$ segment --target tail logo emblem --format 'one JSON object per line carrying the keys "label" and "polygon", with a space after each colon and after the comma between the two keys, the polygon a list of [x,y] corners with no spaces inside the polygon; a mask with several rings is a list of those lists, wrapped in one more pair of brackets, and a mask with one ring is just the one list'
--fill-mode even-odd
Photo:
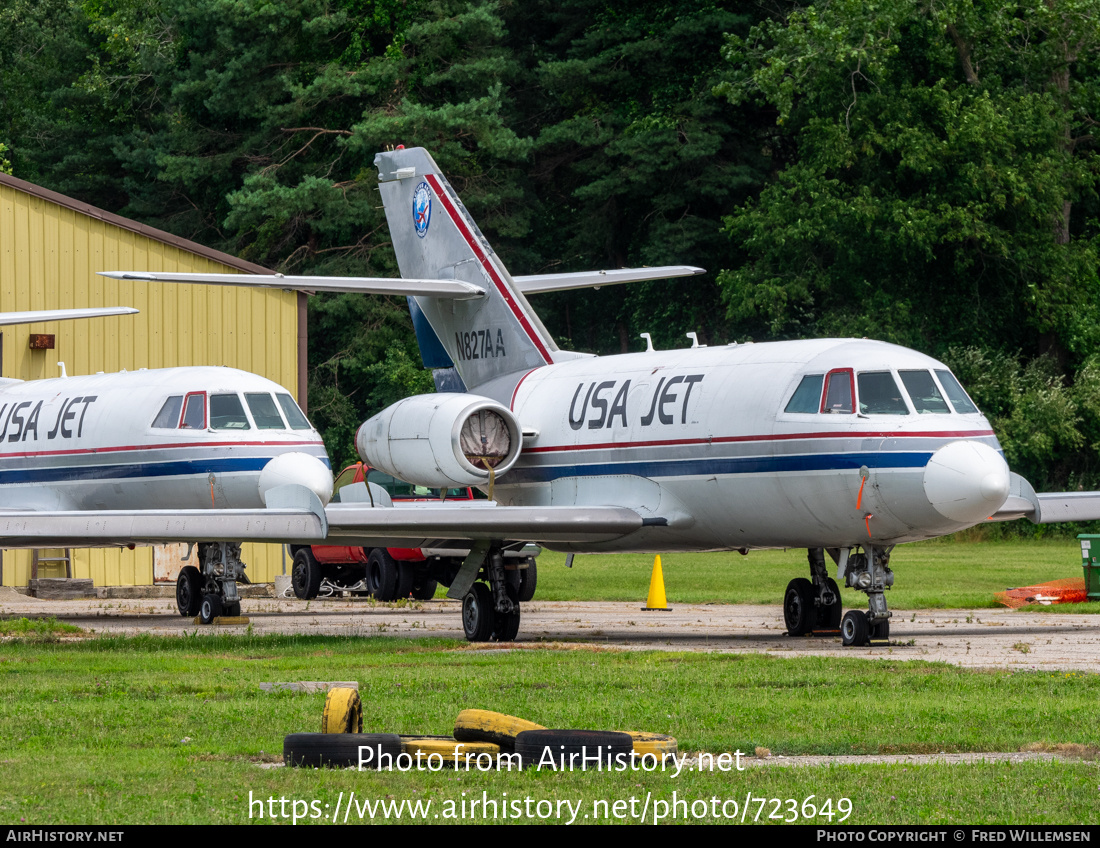
{"label": "tail logo emblem", "polygon": [[416,187],[413,197],[413,221],[418,237],[423,238],[426,234],[430,223],[432,202],[432,191],[426,182],[422,182]]}

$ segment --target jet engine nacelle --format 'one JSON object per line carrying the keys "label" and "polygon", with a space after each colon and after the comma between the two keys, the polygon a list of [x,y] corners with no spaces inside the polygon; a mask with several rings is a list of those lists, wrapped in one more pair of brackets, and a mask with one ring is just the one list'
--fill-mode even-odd
{"label": "jet engine nacelle", "polygon": [[363,424],[356,437],[356,449],[366,463],[398,478],[419,485],[439,488],[488,484],[491,475],[498,476],[511,468],[518,458],[522,445],[522,431],[514,415],[508,408],[493,400],[468,394],[439,393],[410,397],[392,405]]}

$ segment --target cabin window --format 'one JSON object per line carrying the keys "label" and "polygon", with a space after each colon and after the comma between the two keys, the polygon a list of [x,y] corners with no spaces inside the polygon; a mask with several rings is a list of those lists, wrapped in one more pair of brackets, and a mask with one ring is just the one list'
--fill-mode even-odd
{"label": "cabin window", "polygon": [[840,369],[826,374],[826,382],[825,395],[821,409],[822,413],[843,414],[850,414],[854,412],[853,395],[853,373],[851,369]]}
{"label": "cabin window", "polygon": [[929,371],[923,370],[899,371],[903,383],[913,403],[914,409],[920,414],[950,414],[951,411],[939,390]]}
{"label": "cabin window", "polygon": [[267,393],[246,393],[245,398],[254,421],[258,429],[287,429],[271,395]]}
{"label": "cabin window", "polygon": [[180,413],[183,400],[183,395],[168,398],[153,422],[152,427],[160,429],[174,429],[178,427],[180,422]]}
{"label": "cabin window", "polygon": [[179,425],[180,429],[205,429],[206,423],[206,396],[204,392],[188,393],[185,399],[183,414]]}
{"label": "cabin window", "polygon": [[971,414],[980,412],[971,400],[961,385],[951,372],[947,370],[936,370],[936,374],[955,411],[960,414]]}
{"label": "cabin window", "polygon": [[312,427],[306,417],[301,411],[293,399],[289,394],[278,394],[277,398],[291,430],[311,430]]}
{"label": "cabin window", "polygon": [[215,394],[210,397],[210,423],[211,429],[222,430],[246,430],[251,428],[238,395],[234,394]]}
{"label": "cabin window", "polygon": [[862,372],[857,377],[859,400],[859,409],[862,414],[875,415],[908,415],[909,411],[902,392],[890,371]]}
{"label": "cabin window", "polygon": [[821,394],[825,375],[808,375],[803,377],[787,405],[784,411],[790,413],[817,414],[820,408]]}

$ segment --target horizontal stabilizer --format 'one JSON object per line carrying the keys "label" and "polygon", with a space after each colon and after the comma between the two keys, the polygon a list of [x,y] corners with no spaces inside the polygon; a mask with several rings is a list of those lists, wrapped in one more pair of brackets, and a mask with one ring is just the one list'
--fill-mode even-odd
{"label": "horizontal stabilizer", "polygon": [[455,300],[477,299],[485,296],[485,290],[477,285],[459,280],[306,276],[231,274],[125,272],[105,271],[99,275],[124,280],[182,283],[199,283],[251,287],[275,288],[313,292],[344,292],[404,296],[421,296]]}
{"label": "horizontal stabilizer", "polygon": [[100,308],[66,309],[0,313],[0,326],[27,324],[59,320],[68,320],[134,314],[140,312],[136,308],[126,307],[106,307]]}
{"label": "horizontal stabilizer", "polygon": [[543,543],[580,543],[606,541],[619,538],[642,528],[643,518],[633,510],[616,507],[528,507],[498,506],[490,502],[479,501],[473,504],[449,504],[417,505],[413,508],[374,508],[361,504],[330,504],[326,507],[329,529],[328,544],[366,544],[367,539],[377,546],[388,541],[401,542],[400,547],[437,547],[440,540],[498,540]]}
{"label": "horizontal stabilizer", "polygon": [[599,288],[603,286],[634,282],[665,279],[703,274],[705,269],[692,266],[678,265],[670,266],[619,269],[572,273],[530,275],[513,277],[514,281],[524,294],[585,288]]}

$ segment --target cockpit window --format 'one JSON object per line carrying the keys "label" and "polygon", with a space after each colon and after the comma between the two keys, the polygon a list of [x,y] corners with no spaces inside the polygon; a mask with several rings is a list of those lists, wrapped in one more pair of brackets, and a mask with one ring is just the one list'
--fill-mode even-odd
{"label": "cockpit window", "polygon": [[171,396],[165,403],[157,415],[152,425],[153,428],[164,429],[175,429],[179,426],[183,396]]}
{"label": "cockpit window", "polygon": [[223,430],[227,429],[240,430],[251,429],[238,394],[215,394],[210,396],[210,429]]}
{"label": "cockpit window", "polygon": [[903,383],[913,403],[914,409],[920,414],[950,414],[951,410],[941,394],[930,372],[925,370],[899,371]]}
{"label": "cockpit window", "polygon": [[907,415],[909,411],[902,393],[890,371],[881,372],[863,372],[858,375],[857,380],[860,412],[864,414]]}
{"label": "cockpit window", "polygon": [[182,418],[179,425],[180,429],[205,429],[206,423],[206,396],[204,392],[193,392],[186,395]]}
{"label": "cockpit window", "polygon": [[936,370],[936,374],[955,411],[960,414],[978,413],[979,411],[953,374],[947,370]]}
{"label": "cockpit window", "polygon": [[245,397],[250,411],[258,429],[284,429],[285,425],[271,395],[267,393],[246,393]]}
{"label": "cockpit window", "polygon": [[277,398],[291,429],[296,430],[308,430],[312,429],[310,423],[289,394],[278,394]]}
{"label": "cockpit window", "polygon": [[802,379],[784,410],[788,413],[794,413],[815,414],[819,412],[824,375],[807,375]]}
{"label": "cockpit window", "polygon": [[849,368],[831,372],[826,377],[825,399],[821,411],[825,413],[842,414],[850,414],[854,411],[853,399],[852,372]]}

